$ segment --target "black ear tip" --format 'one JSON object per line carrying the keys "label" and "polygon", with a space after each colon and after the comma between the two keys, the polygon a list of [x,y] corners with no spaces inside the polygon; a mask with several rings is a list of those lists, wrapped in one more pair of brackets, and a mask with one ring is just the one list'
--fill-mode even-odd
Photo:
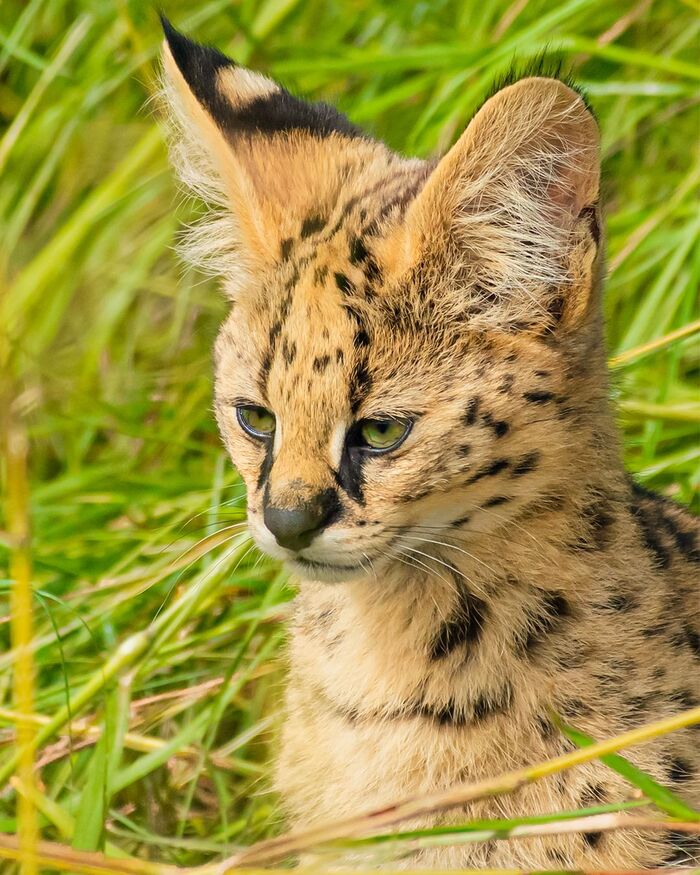
{"label": "black ear tip", "polygon": [[188,81],[195,77],[199,78],[207,72],[211,72],[226,66],[235,66],[234,61],[213,47],[197,44],[175,28],[161,10],[159,16],[166,41],[177,66]]}
{"label": "black ear tip", "polygon": [[159,10],[158,14],[163,32],[167,42],[172,51],[176,45],[182,46],[182,45],[190,42],[185,35],[177,30],[166,16],[162,10]]}

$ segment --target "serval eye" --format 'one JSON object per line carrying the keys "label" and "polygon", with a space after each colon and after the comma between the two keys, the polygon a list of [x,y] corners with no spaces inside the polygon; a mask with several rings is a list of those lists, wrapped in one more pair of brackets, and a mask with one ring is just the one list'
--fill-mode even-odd
{"label": "serval eye", "polygon": [[377,452],[385,452],[395,449],[401,444],[408,434],[412,424],[410,420],[387,417],[362,420],[359,424],[360,445]]}
{"label": "serval eye", "polygon": [[276,424],[275,417],[273,413],[262,407],[254,405],[239,405],[236,407],[237,419],[244,431],[256,438],[263,439],[271,437],[274,433]]}

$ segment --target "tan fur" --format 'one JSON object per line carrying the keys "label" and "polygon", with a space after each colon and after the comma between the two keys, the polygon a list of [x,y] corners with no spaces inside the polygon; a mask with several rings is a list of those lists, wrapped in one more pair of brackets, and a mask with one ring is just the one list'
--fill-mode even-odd
{"label": "tan fur", "polygon": [[[236,136],[217,128],[166,59],[167,90],[188,143],[198,138],[211,155],[185,157],[184,179],[200,193],[225,191],[232,214],[209,229],[233,307],[216,343],[216,411],[223,438],[248,487],[249,527],[262,548],[299,571],[294,554],[277,544],[263,521],[263,502],[292,508],[323,490],[337,490],[343,512],[303,552],[305,559],[354,569],[318,574],[327,581],[300,579],[289,648],[290,674],[277,783],[291,825],[307,826],[554,756],[570,748],[547,718],[550,707],[597,739],[696,704],[700,690],[700,608],[695,520],[668,502],[634,491],[623,469],[608,394],[599,310],[598,135],[595,123],[579,96],[558,81],[532,77],[505,88],[485,104],[456,145],[437,165],[398,157],[371,140],[297,131]],[[664,835],[624,833],[485,843],[419,852],[404,861],[408,867],[637,867],[696,860],[697,849]],[[485,801],[429,822],[535,814],[617,801],[631,796],[629,784],[597,762],[537,783],[509,797]],[[343,479],[343,436],[354,421],[381,414],[417,417],[408,439],[391,454],[365,460],[360,499]],[[693,729],[626,752],[631,760],[695,805],[700,801],[700,753]],[[240,430],[233,408],[242,401],[265,406],[278,418],[272,453]],[[237,106],[271,90],[269,81],[232,69],[219,85]],[[197,234],[194,254],[212,250]],[[183,165],[180,132],[173,143]]]}

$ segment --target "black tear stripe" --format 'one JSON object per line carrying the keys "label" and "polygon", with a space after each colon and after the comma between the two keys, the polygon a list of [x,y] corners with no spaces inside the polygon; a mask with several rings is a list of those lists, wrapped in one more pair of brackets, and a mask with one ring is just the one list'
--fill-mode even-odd
{"label": "black tear stripe", "polygon": [[259,491],[264,485],[267,491],[267,483],[274,459],[273,458],[273,444],[271,440],[266,440],[264,445],[265,449],[265,455],[260,470],[256,486]]}
{"label": "black tear stripe", "polygon": [[365,457],[356,447],[349,447],[346,439],[342,453],[338,472],[333,472],[336,483],[351,499],[361,506],[365,505],[364,486],[364,473],[363,469]]}
{"label": "black tear stripe", "polygon": [[433,661],[443,660],[458,648],[469,646],[471,648],[476,647],[480,640],[489,611],[488,605],[481,599],[470,591],[463,581],[453,575],[458,593],[458,602],[450,618],[441,624],[429,647],[429,658]]}
{"label": "black tear stripe", "polygon": [[280,86],[273,92],[256,98],[241,106],[235,106],[223,95],[218,86],[218,75],[222,69],[237,67],[236,63],[217,49],[193,42],[173,28],[167,19],[161,17],[164,33],[175,63],[198,101],[202,104],[221,130],[230,138],[243,134],[268,134],[301,130],[319,138],[340,134],[350,138],[367,138],[364,133],[333,107],[324,103],[312,103],[298,99]]}

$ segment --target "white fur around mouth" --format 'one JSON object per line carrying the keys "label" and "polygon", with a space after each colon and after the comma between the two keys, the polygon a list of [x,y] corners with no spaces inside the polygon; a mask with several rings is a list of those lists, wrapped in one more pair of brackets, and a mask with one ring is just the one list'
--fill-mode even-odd
{"label": "white fur around mouth", "polygon": [[354,578],[359,574],[365,575],[367,571],[361,564],[347,565],[306,559],[301,556],[287,559],[286,562],[299,576],[326,582],[340,582]]}

